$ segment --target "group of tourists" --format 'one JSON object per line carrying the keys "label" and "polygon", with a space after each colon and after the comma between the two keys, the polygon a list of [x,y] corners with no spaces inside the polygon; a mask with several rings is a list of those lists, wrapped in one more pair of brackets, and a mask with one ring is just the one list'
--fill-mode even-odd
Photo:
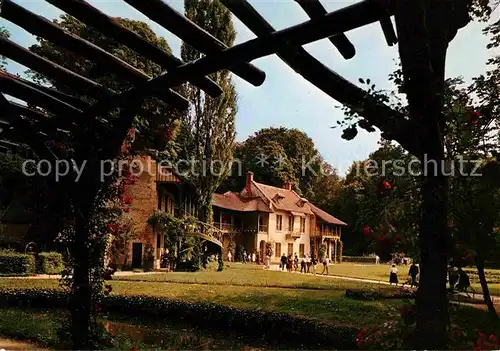
{"label": "group of tourists", "polygon": [[455,266],[453,263],[450,263],[448,267],[448,275],[449,291],[452,292],[456,289],[458,291],[465,292],[470,286],[470,280],[468,274],[460,267]]}
{"label": "group of tourists", "polygon": [[[280,262],[279,268],[283,271],[294,272],[298,272],[300,264],[300,273],[311,273],[316,274],[316,267],[318,263],[318,260],[315,255],[303,255],[300,259],[296,252],[294,255],[290,254],[287,256],[283,253],[281,257]],[[325,257],[323,261],[323,270],[320,274],[328,274],[328,270],[329,258]]]}
{"label": "group of tourists", "polygon": [[[410,287],[416,287],[418,286],[417,277],[419,275],[420,271],[419,267],[416,263],[412,261],[408,273],[408,280],[404,283],[410,285]],[[398,276],[398,269],[395,263],[391,263],[391,267],[389,273],[389,282],[392,286],[392,284],[398,285],[399,281]]]}
{"label": "group of tourists", "polygon": [[[244,263],[255,263],[259,264],[259,255],[254,252],[252,253],[247,253],[246,250],[243,250],[241,258],[241,262]],[[233,256],[231,252],[232,251],[228,251],[227,256],[227,260],[230,262],[234,261],[233,260]]]}

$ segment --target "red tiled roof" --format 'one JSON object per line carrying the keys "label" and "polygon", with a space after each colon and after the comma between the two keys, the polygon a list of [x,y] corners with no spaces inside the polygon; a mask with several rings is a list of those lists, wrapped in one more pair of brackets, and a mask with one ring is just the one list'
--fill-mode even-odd
{"label": "red tiled roof", "polygon": [[312,204],[310,204],[313,213],[318,217],[324,221],[333,224],[347,226],[347,224],[331,215],[328,213],[322,210],[316,206]]}
{"label": "red tiled roof", "polygon": [[[310,207],[308,202],[304,203],[302,198],[296,193],[294,191],[267,185],[255,182],[253,182],[254,184],[269,201],[273,204],[276,209],[291,212],[296,212],[309,214],[313,214]],[[299,204],[303,203],[303,207]]]}
{"label": "red tiled roof", "polygon": [[214,193],[212,204],[214,206],[230,210],[246,212],[256,211],[267,212],[272,212],[270,208],[266,205],[260,197],[253,197],[249,198],[240,196],[238,193],[231,192],[227,192],[223,194]]}

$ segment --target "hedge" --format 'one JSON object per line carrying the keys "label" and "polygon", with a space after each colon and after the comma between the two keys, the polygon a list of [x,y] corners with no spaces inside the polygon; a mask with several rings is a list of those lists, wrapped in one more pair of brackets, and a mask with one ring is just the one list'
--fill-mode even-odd
{"label": "hedge", "polygon": [[28,254],[24,254],[9,252],[0,252],[0,274],[5,275],[24,275],[33,274],[35,271],[35,260],[33,255]]}
{"label": "hedge", "polygon": [[345,293],[345,297],[350,299],[367,301],[387,299],[414,299],[416,296],[414,291],[400,290],[384,290],[362,289],[347,289]]}
{"label": "hedge", "polygon": [[375,257],[363,256],[343,256],[342,259],[343,262],[362,263],[375,263]]}
{"label": "hedge", "polygon": [[[312,348],[356,349],[355,336],[359,329],[348,326],[336,326],[316,320],[293,316],[287,314],[241,309],[210,303],[196,303],[159,297],[139,295],[120,295],[112,294],[104,298],[99,306],[102,311],[162,321],[169,320],[184,322],[204,328],[218,331],[225,329],[242,333],[247,336],[254,336],[275,344],[291,343]],[[0,288],[0,307],[16,306],[17,307],[67,308],[69,301],[68,295],[63,290],[53,289],[41,289],[37,288],[29,289]]]}
{"label": "hedge", "polygon": [[43,252],[38,255],[37,262],[37,273],[42,274],[60,274],[63,269],[63,258],[61,254],[57,252]]}

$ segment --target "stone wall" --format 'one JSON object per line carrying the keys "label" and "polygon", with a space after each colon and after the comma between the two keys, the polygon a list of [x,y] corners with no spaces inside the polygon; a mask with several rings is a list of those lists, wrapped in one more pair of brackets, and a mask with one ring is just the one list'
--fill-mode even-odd
{"label": "stone wall", "polygon": [[158,201],[156,179],[156,165],[154,160],[149,156],[145,157],[137,157],[134,159],[141,161],[143,166],[144,170],[139,176],[139,181],[135,184],[127,186],[126,193],[133,197],[133,203],[129,214],[132,220],[133,224],[134,237],[129,244],[126,265],[132,264],[132,251],[133,243],[143,243],[143,259],[144,257],[144,249],[147,243],[151,244],[156,252],[156,238],[151,229],[147,224],[147,220],[158,207]]}

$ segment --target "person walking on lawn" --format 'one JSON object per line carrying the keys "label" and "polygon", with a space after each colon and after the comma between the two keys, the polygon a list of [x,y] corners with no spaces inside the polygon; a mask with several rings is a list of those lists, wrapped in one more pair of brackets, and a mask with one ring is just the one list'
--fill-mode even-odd
{"label": "person walking on lawn", "polygon": [[395,264],[392,264],[392,266],[390,270],[390,277],[389,281],[392,286],[393,282],[394,284],[398,285],[398,269],[397,269]]}
{"label": "person walking on lawn", "polygon": [[311,266],[312,272],[315,276],[316,274],[316,270],[317,260],[315,255],[313,255],[311,259]]}
{"label": "person walking on lawn", "polygon": [[306,273],[306,261],[305,256],[302,256],[301,261],[301,267],[300,272],[302,273]]}
{"label": "person walking on lawn", "polygon": [[327,256],[326,255],[323,261],[323,270],[321,274],[323,275],[326,269],[326,275],[329,275],[328,264],[329,266],[329,257]]}
{"label": "person walking on lawn", "polygon": [[311,261],[311,256],[309,255],[306,256],[306,261],[307,273],[310,273]]}
{"label": "person walking on lawn", "polygon": [[416,287],[417,285],[417,276],[419,273],[419,267],[414,263],[416,262],[412,262],[412,263],[409,270],[409,275],[411,279],[411,282],[410,287]]}
{"label": "person walking on lawn", "polygon": [[281,265],[280,266],[282,271],[286,270],[285,269],[287,260],[285,254],[283,253],[281,257],[281,262],[280,260]]}

